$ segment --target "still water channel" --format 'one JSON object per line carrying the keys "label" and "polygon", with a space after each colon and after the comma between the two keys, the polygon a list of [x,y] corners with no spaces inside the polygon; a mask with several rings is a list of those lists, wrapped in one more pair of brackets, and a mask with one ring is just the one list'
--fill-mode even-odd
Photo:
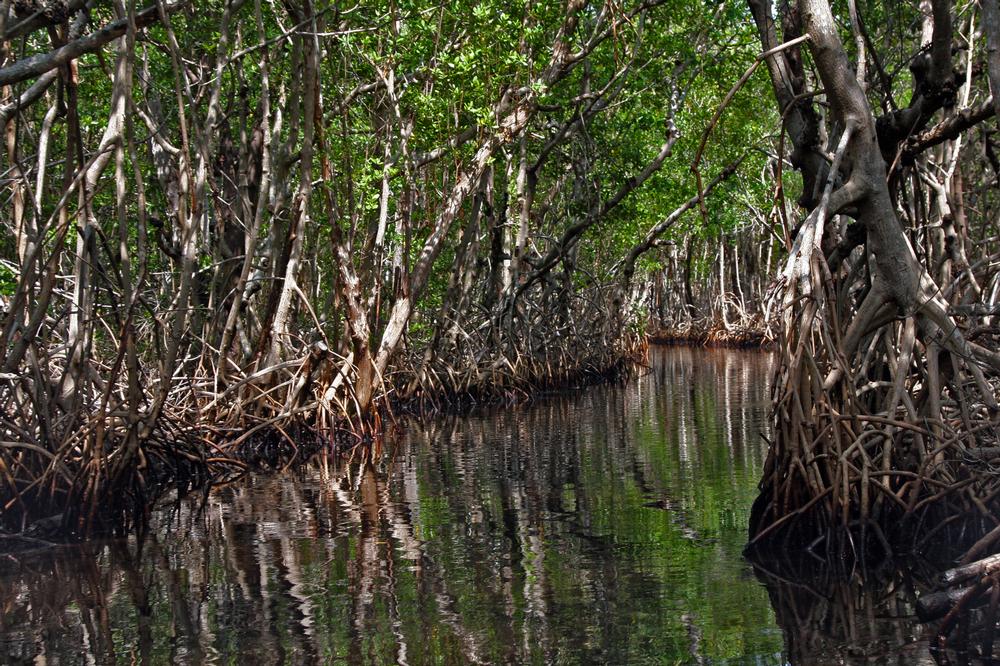
{"label": "still water channel", "polygon": [[906,601],[893,598],[890,609],[848,579],[809,586],[760,575],[742,557],[748,514],[765,453],[770,358],[767,354],[670,348],[651,350],[651,371],[634,381],[540,400],[532,405],[408,425],[374,466],[320,458],[280,475],[259,475],[159,510],[149,536],[0,558],[0,663],[64,664],[103,663],[263,664],[348,663],[466,664],[547,663],[662,664],[917,663],[928,659]]}

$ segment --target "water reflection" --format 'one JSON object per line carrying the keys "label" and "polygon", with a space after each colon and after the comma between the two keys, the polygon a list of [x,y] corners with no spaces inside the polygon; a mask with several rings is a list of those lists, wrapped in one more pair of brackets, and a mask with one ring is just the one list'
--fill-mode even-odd
{"label": "water reflection", "polygon": [[[786,654],[790,663],[822,666],[838,664],[879,664],[905,666],[930,666],[937,663],[929,648],[928,631],[916,618],[917,591],[925,591],[921,581],[934,579],[931,566],[915,560],[899,566],[884,561],[877,569],[863,570],[845,562],[846,571],[825,564],[821,566],[804,556],[802,561],[783,561],[755,567],[756,573],[767,588],[779,624],[786,634]],[[948,664],[949,655],[937,654]]]}
{"label": "water reflection", "polygon": [[601,387],[569,396],[550,397],[527,407],[409,425],[378,461],[319,459],[279,477],[256,476],[158,513],[151,533],[142,539],[62,549],[0,561],[0,662],[61,664],[95,663],[658,663],[781,664],[787,659],[768,595],[740,555],[763,456],[761,432],[766,426],[768,355],[669,348],[652,352],[650,373],[624,387]]}

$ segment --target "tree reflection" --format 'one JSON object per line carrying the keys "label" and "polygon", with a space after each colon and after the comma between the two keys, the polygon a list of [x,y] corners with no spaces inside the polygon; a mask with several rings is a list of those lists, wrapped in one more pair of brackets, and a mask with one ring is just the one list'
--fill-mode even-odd
{"label": "tree reflection", "polygon": [[875,569],[863,569],[844,562],[837,566],[805,557],[803,561],[781,560],[755,563],[755,572],[767,588],[778,624],[782,628],[790,661],[797,664],[890,664],[907,665],[936,664],[928,648],[927,630],[918,620],[915,609],[918,591],[924,589],[917,581],[921,577],[916,563],[900,566],[886,561]]}
{"label": "tree reflection", "polygon": [[60,663],[209,663],[217,661],[257,663],[550,663],[554,662],[783,663],[780,634],[774,627],[767,593],[755,582],[741,557],[747,514],[761,469],[767,402],[768,356],[675,349],[654,353],[650,373],[629,384],[546,398],[529,407],[408,423],[382,456],[372,460],[360,449],[347,456],[321,456],[282,476],[253,476],[211,493],[203,502],[185,500],[157,513],[145,537],[60,550],[40,558],[19,558],[1,578],[0,655],[28,659],[40,654],[58,656]]}

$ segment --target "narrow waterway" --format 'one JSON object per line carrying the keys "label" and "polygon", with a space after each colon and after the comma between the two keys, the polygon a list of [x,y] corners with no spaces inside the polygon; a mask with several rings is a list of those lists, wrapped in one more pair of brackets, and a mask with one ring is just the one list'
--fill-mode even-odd
{"label": "narrow waterway", "polygon": [[[121,663],[402,663],[784,664],[871,657],[913,664],[916,635],[896,617],[884,631],[873,624],[875,648],[847,632],[842,637],[828,616],[796,618],[800,608],[817,613],[807,593],[771,580],[766,587],[742,557],[748,515],[765,454],[770,356],[759,353],[668,348],[652,350],[650,372],[624,385],[599,387],[522,406],[408,425],[374,465],[321,458],[280,475],[255,476],[157,512],[149,536],[0,558],[0,662],[48,664]],[[848,616],[861,603],[847,591]],[[826,598],[820,613],[837,615]]]}

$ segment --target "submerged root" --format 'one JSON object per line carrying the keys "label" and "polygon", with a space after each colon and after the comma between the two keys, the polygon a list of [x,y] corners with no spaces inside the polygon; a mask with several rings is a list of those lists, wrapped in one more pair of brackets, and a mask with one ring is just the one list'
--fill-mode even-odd
{"label": "submerged root", "polygon": [[[348,448],[364,438],[364,429],[355,426],[340,408],[320,409],[315,395],[299,379],[313,376],[314,355],[299,363],[286,363],[281,371],[260,373],[259,378],[278,378],[283,370],[290,373],[290,381],[276,380],[267,387],[252,380],[232,382],[233,391],[207,392],[211,379],[177,381],[158,411],[129,409],[128,388],[123,381],[106,384],[104,394],[84,399],[78,409],[70,411],[37,387],[44,386],[42,379],[21,377],[0,380],[0,534],[25,534],[34,538],[78,540],[109,531],[125,531],[144,523],[155,500],[171,492],[181,496],[193,489],[229,481],[251,469],[276,469],[305,458],[323,446]],[[152,381],[140,398],[148,405],[156,404],[157,388]]]}
{"label": "submerged root", "polygon": [[305,460],[323,448],[348,450],[360,443],[372,443],[343,420],[333,432],[321,432],[304,421],[286,422],[257,429],[245,438],[231,438],[227,432],[196,421],[184,426],[164,418],[165,427],[159,427],[135,449],[133,464],[118,464],[118,460],[125,455],[127,436],[120,432],[105,433],[104,445],[110,453],[96,459],[86,453],[88,447],[66,442],[52,456],[24,448],[20,454],[10,456],[6,450],[0,461],[5,473],[0,493],[4,508],[0,522],[0,535],[17,535],[61,541],[76,541],[107,532],[124,533],[145,523],[153,503],[168,493],[180,498],[192,490],[229,483],[250,470],[275,471]]}
{"label": "submerged root", "polygon": [[786,654],[791,663],[828,663],[835,655],[853,661],[879,660],[888,652],[906,654],[915,664],[929,650],[939,663],[977,663],[976,657],[992,664],[993,642],[989,630],[992,589],[977,590],[949,620],[945,618],[972,587],[968,579],[957,580],[953,590],[940,591],[941,571],[961,550],[962,529],[956,524],[942,531],[939,545],[926,552],[899,559],[888,558],[873,552],[863,561],[845,559],[819,563],[814,555],[799,552],[769,553],[767,557],[751,558],[755,574],[768,591],[777,622],[784,632]]}
{"label": "submerged root", "polygon": [[182,494],[206,483],[224,471],[240,467],[239,463],[212,452],[199,435],[169,418],[163,418],[141,443],[120,429],[108,429],[101,433],[100,439],[73,434],[62,437],[62,444],[50,452],[36,445],[7,441],[0,462],[4,472],[0,489],[0,531],[23,532],[39,537],[75,540],[88,537],[109,527],[126,529],[144,522],[152,502],[170,489]]}

